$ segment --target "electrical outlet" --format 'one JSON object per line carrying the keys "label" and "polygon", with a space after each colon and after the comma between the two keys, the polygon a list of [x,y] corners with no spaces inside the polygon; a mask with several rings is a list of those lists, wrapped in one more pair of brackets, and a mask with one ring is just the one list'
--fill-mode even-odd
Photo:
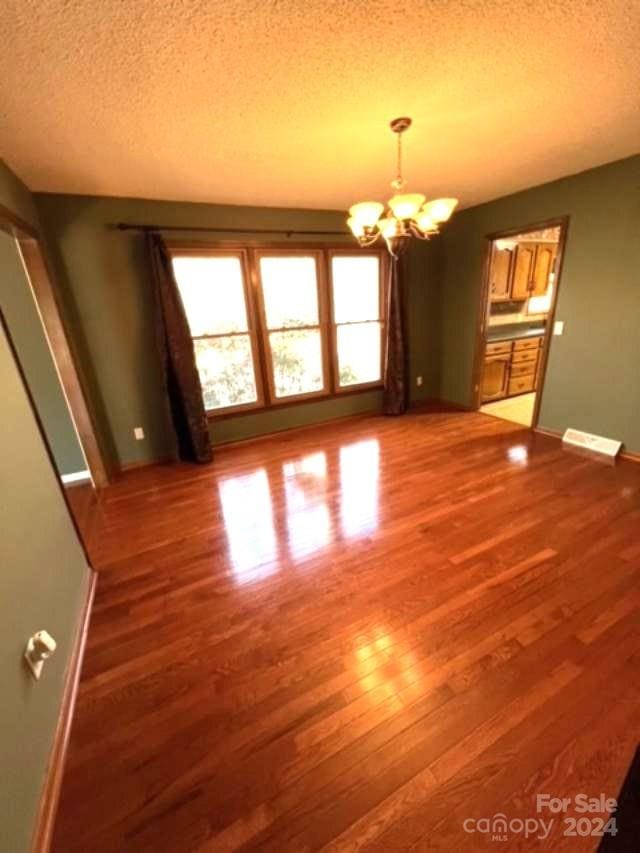
{"label": "electrical outlet", "polygon": [[421,387],[423,383],[423,377],[420,375],[416,377],[416,385],[419,387]]}
{"label": "electrical outlet", "polygon": [[133,433],[134,431],[134,435],[135,439],[139,441],[144,439],[144,431],[142,427],[135,427]]}
{"label": "electrical outlet", "polygon": [[554,321],[553,334],[557,336],[563,335],[564,331],[564,321]]}

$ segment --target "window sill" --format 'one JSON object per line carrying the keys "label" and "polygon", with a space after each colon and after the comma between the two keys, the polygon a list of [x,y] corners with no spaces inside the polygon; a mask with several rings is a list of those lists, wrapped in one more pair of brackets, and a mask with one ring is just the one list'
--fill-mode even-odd
{"label": "window sill", "polygon": [[298,397],[290,400],[284,399],[268,405],[238,408],[237,410],[227,410],[217,413],[212,410],[206,412],[207,420],[212,421],[217,421],[266,413],[270,411],[279,410],[296,406],[312,404],[318,402],[326,402],[369,392],[383,389],[383,382],[362,384],[354,387],[346,388],[337,392],[320,395],[312,395],[302,398]]}

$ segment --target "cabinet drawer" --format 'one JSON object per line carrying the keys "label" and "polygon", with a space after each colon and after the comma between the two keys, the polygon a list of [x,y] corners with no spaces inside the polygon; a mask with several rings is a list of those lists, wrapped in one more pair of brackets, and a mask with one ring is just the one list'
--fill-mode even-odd
{"label": "cabinet drawer", "polygon": [[513,351],[512,360],[514,364],[521,363],[532,362],[534,365],[538,356],[538,349],[530,350],[517,351]]}
{"label": "cabinet drawer", "polygon": [[535,358],[533,361],[529,361],[518,363],[513,363],[510,372],[510,377],[513,379],[528,376],[535,376],[536,364]]}
{"label": "cabinet drawer", "polygon": [[532,374],[525,376],[511,378],[508,385],[508,395],[510,396],[533,391],[535,386],[535,374]]}
{"label": "cabinet drawer", "polygon": [[514,352],[526,351],[530,350],[534,350],[538,349],[542,340],[542,337],[536,337],[534,338],[530,338],[518,340],[514,341]]}
{"label": "cabinet drawer", "polygon": [[488,356],[511,353],[512,347],[512,341],[500,341],[498,342],[487,343],[485,353]]}

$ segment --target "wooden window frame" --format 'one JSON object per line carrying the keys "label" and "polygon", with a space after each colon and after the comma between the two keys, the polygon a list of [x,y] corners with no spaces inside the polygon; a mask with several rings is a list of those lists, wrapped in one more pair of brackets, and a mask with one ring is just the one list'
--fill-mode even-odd
{"label": "wooden window frame", "polygon": [[[249,328],[255,328],[257,349],[252,349],[260,402],[237,406],[206,410],[207,418],[214,421],[339,398],[383,388],[388,307],[388,282],[389,258],[384,249],[373,248],[362,250],[343,243],[282,243],[246,240],[242,241],[167,241],[167,249],[170,256],[215,256],[226,255],[242,255]],[[318,391],[276,398],[272,384],[268,332],[267,328],[260,282],[259,257],[283,257],[292,256],[316,257],[318,302],[324,376],[324,388]],[[361,254],[378,256],[380,268],[381,378],[377,381],[340,387],[338,381],[337,325],[334,321],[331,258],[336,255],[357,257]],[[290,327],[294,329],[307,327]]]}
{"label": "wooden window frame", "polygon": [[[337,249],[329,248],[326,252],[326,256],[328,271],[328,293],[330,306],[331,359],[334,371],[334,380],[333,389],[334,395],[339,396],[352,393],[356,390],[363,391],[382,387],[384,379],[384,368],[386,357],[387,297],[388,266],[388,256],[380,250],[361,250],[360,253],[345,248]],[[333,299],[333,266],[332,262],[334,257],[360,257],[375,256],[379,261],[379,317],[374,320],[351,321],[346,323],[338,323],[335,318]],[[337,341],[338,326],[357,325],[368,322],[379,322],[381,339],[380,344],[380,379],[369,382],[340,386],[339,381],[339,361]]]}
{"label": "wooden window frame", "polygon": [[257,397],[256,401],[237,405],[228,406],[212,409],[205,409],[207,417],[222,415],[230,413],[240,413],[261,410],[265,407],[265,400],[263,374],[261,367],[260,348],[258,336],[258,330],[255,320],[256,311],[254,310],[252,288],[250,284],[250,269],[246,250],[238,248],[234,249],[223,248],[205,252],[201,249],[191,248],[186,248],[178,250],[169,250],[171,261],[177,257],[209,257],[213,258],[228,257],[238,258],[240,263],[247,320],[247,331],[196,335],[192,335],[192,341],[234,337],[248,336],[250,343]]}
{"label": "wooden window frame", "polygon": [[[257,295],[258,321],[263,341],[263,349],[267,386],[269,394],[269,404],[274,405],[324,398],[329,395],[333,386],[327,336],[329,319],[327,300],[327,289],[322,260],[322,252],[318,250],[302,249],[294,249],[286,251],[268,248],[252,250],[252,270],[256,278],[255,290]],[[266,308],[260,270],[260,259],[265,258],[286,258],[289,257],[312,257],[315,263],[316,275],[316,288],[318,311],[318,324],[291,327],[269,328],[267,324]],[[290,332],[300,330],[318,330],[320,335],[321,357],[323,376],[323,386],[320,390],[278,397],[276,393],[272,354],[269,335],[275,332]]]}

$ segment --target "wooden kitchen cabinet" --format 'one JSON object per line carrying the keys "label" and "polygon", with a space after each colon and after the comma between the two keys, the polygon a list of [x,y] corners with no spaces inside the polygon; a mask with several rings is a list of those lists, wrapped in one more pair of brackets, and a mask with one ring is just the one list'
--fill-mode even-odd
{"label": "wooden kitchen cabinet", "polygon": [[557,243],[520,242],[515,249],[499,249],[493,244],[489,277],[489,297],[491,302],[524,301],[532,296],[543,296],[548,288],[550,275],[554,268],[557,252]]}
{"label": "wooden kitchen cabinet", "polygon": [[536,243],[518,243],[515,251],[514,268],[511,295],[512,300],[525,300],[530,296],[535,269],[536,253]]}
{"label": "wooden kitchen cabinet", "polygon": [[547,244],[542,243],[537,246],[535,260],[533,277],[530,296],[541,296],[545,294],[548,288],[550,275],[553,271],[557,252],[557,244],[551,243]]}
{"label": "wooden kitchen cabinet", "polygon": [[500,355],[489,356],[484,359],[481,389],[481,397],[483,402],[501,399],[506,396],[509,380],[509,373],[511,352]]}
{"label": "wooden kitchen cabinet", "polygon": [[497,247],[496,243],[493,243],[490,267],[489,288],[489,295],[491,302],[508,301],[511,297],[511,285],[513,269],[514,249],[501,249]]}
{"label": "wooden kitchen cabinet", "polygon": [[485,349],[481,385],[481,402],[485,403],[537,390],[538,372],[543,336],[537,337],[503,341],[487,342]]}

